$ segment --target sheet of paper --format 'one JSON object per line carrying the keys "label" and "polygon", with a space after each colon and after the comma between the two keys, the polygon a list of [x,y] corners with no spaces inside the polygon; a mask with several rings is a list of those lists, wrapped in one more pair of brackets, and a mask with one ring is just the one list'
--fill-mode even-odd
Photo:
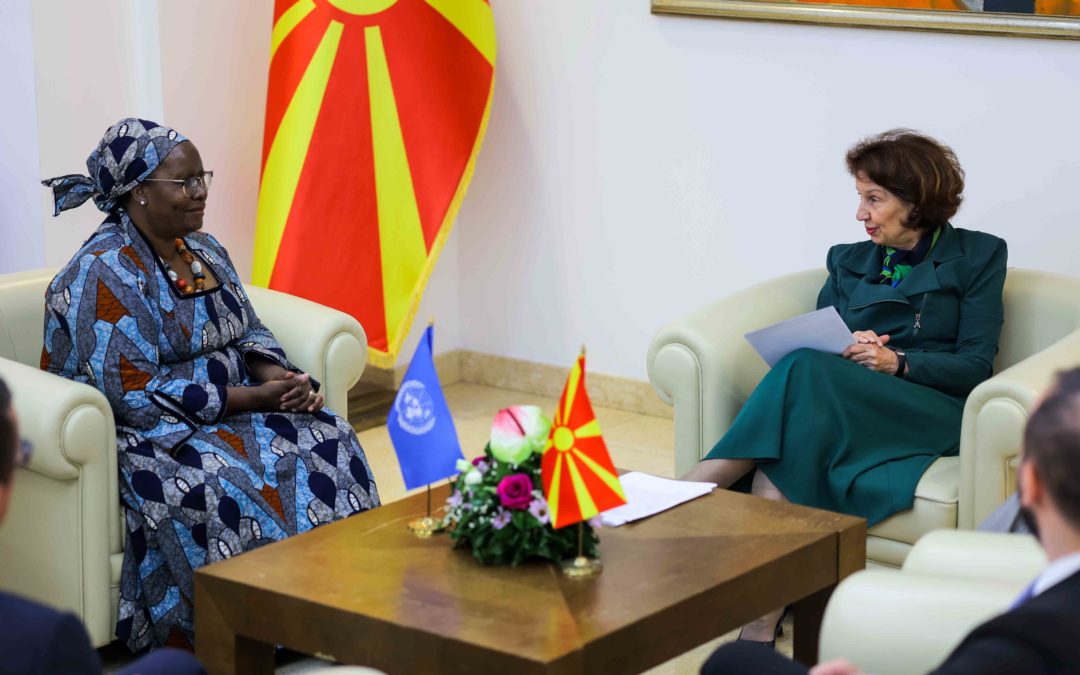
{"label": "sheet of paper", "polygon": [[628,503],[601,514],[602,524],[608,527],[615,527],[659,513],[678,505],[709,493],[717,486],[713,483],[701,482],[686,482],[663,478],[640,472],[630,472],[619,477]]}
{"label": "sheet of paper", "polygon": [[745,334],[746,339],[771,367],[789,353],[799,348],[808,348],[835,354],[839,354],[853,342],[852,334],[832,305],[822,309],[795,317],[752,332]]}

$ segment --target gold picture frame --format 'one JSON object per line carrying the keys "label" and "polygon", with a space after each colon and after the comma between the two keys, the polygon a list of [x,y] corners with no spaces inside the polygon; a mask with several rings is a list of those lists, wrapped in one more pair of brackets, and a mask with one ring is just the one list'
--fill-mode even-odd
{"label": "gold picture frame", "polygon": [[889,29],[897,29],[985,34],[1064,39],[1080,39],[1080,17],[994,12],[935,10],[924,10],[773,1],[769,0],[651,0],[651,11],[655,14],[687,15],[747,20],[759,20]]}

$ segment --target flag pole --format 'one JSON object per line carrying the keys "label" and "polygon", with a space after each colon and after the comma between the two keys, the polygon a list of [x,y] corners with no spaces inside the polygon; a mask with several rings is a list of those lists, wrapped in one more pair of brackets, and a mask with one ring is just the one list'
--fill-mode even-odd
{"label": "flag pole", "polygon": [[[429,482],[426,488],[426,516],[412,520],[408,524],[409,531],[417,538],[429,538],[441,528],[439,522],[432,517],[432,488]],[[430,317],[428,323],[429,328],[433,327],[435,322],[433,317]]]}

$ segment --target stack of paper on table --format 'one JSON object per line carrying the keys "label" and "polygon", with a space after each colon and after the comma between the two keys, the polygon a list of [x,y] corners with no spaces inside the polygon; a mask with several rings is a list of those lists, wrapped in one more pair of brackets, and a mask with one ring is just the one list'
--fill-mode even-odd
{"label": "stack of paper on table", "polygon": [[631,472],[620,476],[620,481],[627,500],[626,504],[607,511],[601,514],[602,524],[609,527],[614,527],[650,516],[709,493],[716,488],[716,484],[705,482],[687,482],[663,478],[640,472]]}

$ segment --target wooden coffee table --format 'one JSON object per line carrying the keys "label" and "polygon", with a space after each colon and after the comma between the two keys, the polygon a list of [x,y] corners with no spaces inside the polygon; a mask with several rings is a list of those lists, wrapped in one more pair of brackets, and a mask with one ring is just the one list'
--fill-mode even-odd
{"label": "wooden coffee table", "polygon": [[[601,530],[603,575],[591,580],[567,580],[553,564],[537,563],[517,567],[481,567],[466,550],[453,550],[446,535],[420,541],[405,531],[406,522],[424,513],[425,496],[417,495],[198,570],[195,576],[196,654],[211,673],[272,673],[275,644],[347,663],[368,665],[393,673],[636,673],[665,661],[783,605],[795,604],[795,657],[806,663],[815,662],[819,628],[826,601],[839,580],[864,566],[866,527],[861,519],[719,490],[709,495],[635,524]],[[435,503],[441,504],[447,493],[445,485],[435,491]]]}

